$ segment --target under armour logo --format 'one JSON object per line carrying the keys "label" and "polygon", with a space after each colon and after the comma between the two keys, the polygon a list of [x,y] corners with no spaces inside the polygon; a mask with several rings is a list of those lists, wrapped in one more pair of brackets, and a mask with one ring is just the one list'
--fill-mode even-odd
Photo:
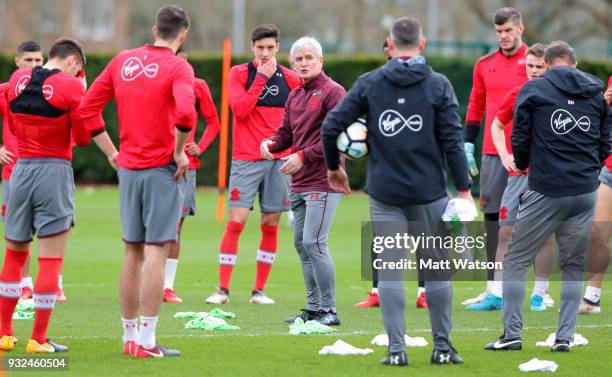
{"label": "under armour logo", "polygon": [[577,127],[584,132],[588,132],[591,124],[590,120],[588,116],[583,116],[576,120],[572,114],[568,111],[564,109],[556,109],[551,116],[551,128],[556,134],[563,135],[568,133]]}
{"label": "under armour logo", "polygon": [[262,100],[268,96],[268,94],[272,96],[274,96],[278,95],[279,91],[279,89],[277,85],[272,85],[268,87],[267,85],[264,85],[264,89],[262,93],[259,97],[259,99],[263,99]]}
{"label": "under armour logo", "polygon": [[160,66],[156,63],[152,63],[145,66],[142,62],[138,57],[129,57],[123,64],[121,71],[121,76],[124,81],[132,81],[134,80],[143,74],[148,78],[152,78],[156,76]]}
{"label": "under armour logo", "polygon": [[399,355],[391,355],[390,358],[390,364],[399,364],[400,360],[400,359]]}
{"label": "under armour logo", "polygon": [[450,354],[448,353],[444,354],[440,354],[439,358],[439,362],[442,363],[449,363],[450,361]]}
{"label": "under armour logo", "polygon": [[379,118],[379,129],[384,136],[390,137],[394,136],[400,132],[406,127],[415,132],[421,131],[423,124],[423,118],[419,115],[413,115],[406,119],[398,112],[389,108],[381,114]]}

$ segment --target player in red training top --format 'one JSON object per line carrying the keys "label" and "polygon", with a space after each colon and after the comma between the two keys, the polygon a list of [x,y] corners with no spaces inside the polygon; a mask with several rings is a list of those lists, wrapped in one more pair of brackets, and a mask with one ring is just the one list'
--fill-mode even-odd
{"label": "player in red training top", "polygon": [[[519,85],[511,90],[503,101],[496,116],[491,125],[491,136],[501,161],[509,176],[501,201],[499,223],[500,227],[496,261],[503,262],[504,256],[507,251],[518,212],[520,196],[528,190],[528,176],[516,169],[509,139],[512,128],[515,103],[518,94],[523,85]],[[536,278],[530,302],[531,311],[543,312],[554,305],[554,301],[547,292],[548,280],[551,271],[553,251],[551,242],[546,242],[538,254],[535,264]],[[501,310],[503,306],[502,270],[496,270],[490,294],[480,302],[468,305],[466,309],[476,311],[484,311]],[[537,42],[526,51],[526,73],[529,80],[535,79],[546,71],[544,56],[547,46]]]}
{"label": "player in red training top", "polygon": [[[8,109],[6,101],[0,100],[0,114],[3,118],[2,133],[2,147],[0,147],[0,161],[3,165],[2,170],[2,208],[0,220],[4,221],[6,208],[9,198],[9,193],[10,177],[15,163],[17,159],[16,152],[16,141],[14,135],[8,130],[8,117],[6,116]],[[44,60],[42,50],[39,44],[34,41],[24,41],[18,46],[15,58],[15,63],[18,69],[27,69],[39,66],[42,66]],[[22,290],[21,295],[21,299],[32,299],[33,287],[29,266],[29,254],[23,269],[21,285]],[[0,85],[0,98],[4,100],[4,95],[5,91],[8,86],[8,82]],[[61,284],[58,290],[58,301],[60,301]],[[65,298],[62,291],[61,297]]]}
{"label": "player in red training top", "polygon": [[[198,143],[194,142],[196,127],[192,128],[187,139],[185,151],[189,158],[189,169],[186,176],[187,184],[178,231],[179,240],[175,243],[171,244],[170,252],[165,264],[165,270],[163,300],[165,302],[176,304],[182,303],[182,299],[175,294],[174,285],[180,250],[180,237],[184,219],[188,216],[195,216],[196,204],[195,194],[196,188],[196,170],[200,168],[199,156],[205,151],[215,138],[219,131],[220,127],[217,112],[209,87],[205,80],[196,78],[194,87],[196,99],[196,108],[204,119],[206,123],[206,129]],[[187,54],[179,53],[178,55],[187,60]]]}
{"label": "player in red training top", "polygon": [[[606,159],[599,178],[601,183],[598,189],[597,196],[597,200],[591,238],[591,244],[588,259],[588,281],[584,296],[579,310],[580,314],[597,314],[601,313],[600,299],[602,282],[605,276],[606,270],[609,263],[610,243],[610,239],[612,232],[612,155]],[[608,82],[608,87],[604,94],[605,99],[612,109],[612,76],[610,76]]]}
{"label": "player in red training top", "polygon": [[[158,10],[153,30],[154,44],[122,52],[113,58],[92,85],[82,102],[80,111],[87,126],[95,135],[94,140],[115,168],[118,164],[120,199],[120,211],[125,252],[120,281],[120,288],[123,328],[123,352],[125,356],[148,357],[180,356],[179,351],[166,349],[157,344],[155,334],[162,297],[165,263],[171,244],[177,242],[181,209],[184,199],[185,181],[184,176],[188,168],[189,161],[184,151],[185,142],[196,121],[193,68],[184,60],[175,55],[188,36],[189,20],[187,12],[179,6],[164,6]],[[101,111],[112,97],[115,97],[118,112],[120,144],[118,153],[105,130]],[[140,332],[137,328],[137,316],[140,309]]]}
{"label": "player in red training top", "polygon": [[[473,85],[469,101],[466,118],[465,148],[471,175],[477,175],[478,171],[474,157],[474,145],[479,132],[483,116],[485,116],[485,126],[482,147],[482,154],[480,184],[480,207],[484,214],[487,237],[486,244],[488,262],[494,262],[498,242],[500,201],[507,183],[507,172],[502,165],[496,149],[491,139],[490,126],[503,100],[511,89],[526,82],[527,78],[525,70],[525,53],[528,47],[522,41],[522,34],[524,30],[521,13],[513,8],[501,8],[494,14],[494,25],[499,45],[499,49],[480,58],[475,65],[473,75]],[[488,269],[488,276],[487,289],[476,297],[463,301],[464,305],[477,303],[483,300],[490,292],[494,278],[494,269]]]}
{"label": "player in red training top", "polygon": [[295,73],[277,63],[275,57],[279,49],[279,30],[273,25],[262,25],[253,30],[251,46],[255,59],[251,62],[232,67],[229,80],[229,100],[233,115],[233,136],[231,172],[229,183],[229,219],[220,245],[219,264],[219,289],[205,300],[208,304],[223,304],[229,302],[229,289],[231,276],[237,257],[239,238],[253,205],[256,196],[259,192],[259,202],[262,215],[261,220],[261,239],[256,257],[257,265],[256,278],[251,294],[250,302],[256,304],[273,304],[274,300],[264,295],[264,288],[276,255],[278,225],[281,211],[290,210],[289,183],[288,177],[278,171],[284,162],[279,159],[288,155],[290,150],[277,155],[271,160],[262,159],[259,152],[259,143],[273,135],[282,123],[285,103],[291,90],[299,86],[301,82]]}
{"label": "player in red training top", "polygon": [[39,269],[34,288],[35,319],[31,339],[27,342],[26,353],[66,352],[68,348],[53,342],[47,338],[46,333],[55,302],[59,276],[67,243],[69,231],[73,225],[74,201],[74,179],[71,165],[72,153],[72,139],[79,146],[87,145],[91,138],[79,115],[79,104],[86,88],[76,76],[84,69],[85,57],[79,43],[70,39],[60,39],[54,43],[49,52],[49,61],[42,67],[15,71],[11,78],[5,96],[8,105],[9,129],[16,137],[18,159],[11,176],[10,188],[5,227],[6,253],[0,279],[0,350],[12,350],[16,341],[12,325],[12,315],[21,293],[20,283],[22,269],[28,254],[33,234],[37,234],[39,241]]}

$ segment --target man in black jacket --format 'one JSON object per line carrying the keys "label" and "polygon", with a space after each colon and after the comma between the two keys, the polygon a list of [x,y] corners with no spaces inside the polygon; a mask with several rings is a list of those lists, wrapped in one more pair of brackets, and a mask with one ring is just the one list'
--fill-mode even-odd
{"label": "man in black jacket", "polygon": [[511,141],[516,167],[521,170],[529,169],[529,190],[521,195],[519,211],[511,243],[504,259],[503,286],[504,307],[503,311],[504,335],[484,348],[491,350],[521,350],[522,305],[525,292],[525,277],[543,243],[554,233],[559,247],[559,261],[563,279],[559,319],[553,351],[568,352],[574,336],[583,283],[585,256],[588,248],[595,203],[599,170],[610,152],[612,117],[602,94],[603,83],[598,79],[577,69],[575,53],[566,42],[555,42],[545,51],[545,63],[550,69],[539,78],[525,84],[517,97]]}
{"label": "man in black jacket", "polygon": [[[446,77],[432,70],[421,55],[426,44],[419,21],[404,16],[393,23],[388,43],[392,59],[384,66],[361,76],[347,95],[324,120],[322,135],[329,180],[332,188],[345,192],[349,191],[347,176],[340,166],[336,142],[337,136],[360,116],[367,115],[366,125],[371,148],[368,163],[367,192],[370,197],[370,209],[375,235],[392,234],[410,229],[411,234],[422,234],[413,227],[408,228],[408,223],[418,225],[425,234],[440,234],[443,230],[441,217],[448,201],[445,168],[445,156],[459,192],[458,196],[473,202],[469,189],[469,178],[466,157],[463,148],[463,131],[457,111],[458,103],[451,84]],[[449,273],[437,274],[431,271],[425,271],[427,299],[434,342],[431,364],[459,363],[464,362],[452,347],[450,338],[452,291]],[[404,366],[408,364],[404,343],[405,326],[404,315],[405,297],[401,274],[379,269],[379,292],[384,323],[389,337],[389,355],[381,362],[386,365]],[[448,259],[448,253],[444,248],[421,253],[419,258],[438,261]],[[406,256],[406,249],[399,248],[388,251],[399,256],[397,260]]]}

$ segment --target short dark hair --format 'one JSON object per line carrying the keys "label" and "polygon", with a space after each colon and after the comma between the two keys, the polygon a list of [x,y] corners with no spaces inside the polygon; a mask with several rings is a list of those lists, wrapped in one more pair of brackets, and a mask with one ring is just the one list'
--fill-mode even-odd
{"label": "short dark hair", "polygon": [[513,23],[515,25],[522,25],[522,17],[521,13],[517,9],[509,7],[505,7],[496,11],[494,15],[494,25],[501,25],[505,24],[509,22]]}
{"label": "short dark hair", "polygon": [[251,39],[252,42],[256,42],[256,41],[268,38],[274,38],[277,42],[280,36],[280,32],[278,28],[273,24],[261,24],[252,32]]}
{"label": "short dark hair", "polygon": [[172,40],[176,38],[181,31],[189,28],[190,22],[188,13],[181,7],[177,5],[167,5],[159,9],[156,16],[156,24],[158,37],[164,40]]}
{"label": "short dark hair", "polygon": [[544,59],[547,64],[551,64],[557,59],[562,59],[572,65],[577,63],[576,56],[574,49],[567,42],[563,41],[553,41],[546,50],[544,54]]}
{"label": "short dark hair", "polygon": [[418,46],[422,33],[422,28],[420,23],[415,19],[408,17],[401,17],[394,21],[390,29],[390,35],[393,41],[394,45],[400,49],[405,48],[414,48]]}
{"label": "short dark hair", "polygon": [[526,53],[526,57],[528,55],[532,55],[538,58],[540,58],[544,57],[545,52],[548,47],[546,44],[540,43],[535,43],[527,49]]}
{"label": "short dark hair", "polygon": [[49,51],[49,59],[57,58],[64,59],[74,54],[83,66],[86,64],[86,59],[82,45],[77,41],[73,39],[69,38],[61,38],[54,42]]}
{"label": "short dark hair", "polygon": [[37,52],[42,51],[41,47],[37,42],[28,40],[21,43],[17,48],[17,56],[21,56],[22,55],[26,52]]}

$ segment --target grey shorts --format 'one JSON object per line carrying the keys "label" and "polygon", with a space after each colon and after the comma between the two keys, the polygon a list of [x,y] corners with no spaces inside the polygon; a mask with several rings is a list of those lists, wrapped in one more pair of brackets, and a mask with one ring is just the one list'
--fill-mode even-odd
{"label": "grey shorts", "polygon": [[181,217],[193,216],[195,215],[196,207],[195,190],[196,192],[196,170],[192,169],[187,171],[185,190],[185,198],[183,204],[182,210]]}
{"label": "grey shorts", "polygon": [[138,170],[119,169],[120,211],[122,227],[123,240],[128,243],[143,243],[155,245],[160,245],[170,242],[176,242],[178,235],[178,225],[184,200],[186,180],[181,178],[177,183],[173,176],[177,169],[174,163],[157,168]]}
{"label": "grey shorts", "polygon": [[600,182],[610,187],[612,187],[612,173],[608,167],[604,166],[601,171],[599,178]]}
{"label": "grey shorts", "polygon": [[6,213],[5,238],[10,241],[17,242],[31,242],[33,234],[37,234],[39,238],[51,237],[68,231],[73,225],[74,203],[74,180],[72,167],[68,160],[52,158],[42,159],[19,159],[13,171],[10,182],[9,197]]}
{"label": "grey shorts", "polygon": [[2,206],[0,216],[0,221],[4,222],[5,220],[6,212],[6,208],[8,203],[9,197],[10,181],[8,180],[2,180]]}
{"label": "grey shorts", "polygon": [[485,213],[498,213],[500,208],[502,196],[507,183],[508,173],[501,163],[501,159],[496,155],[483,155],[481,164],[480,185],[480,204],[481,210]]}
{"label": "grey shorts", "polygon": [[229,187],[229,198],[228,207],[235,207],[248,208],[252,209],[256,194],[259,193],[260,208],[262,212],[274,212],[289,211],[291,203],[289,189],[289,176],[280,173],[279,170],[284,162],[280,160],[260,160],[256,161],[236,160],[232,160]]}
{"label": "grey shorts", "polygon": [[512,226],[515,224],[519,207],[519,199],[521,195],[528,190],[528,176],[508,176],[508,183],[502,197],[501,202],[499,222],[499,226]]}

